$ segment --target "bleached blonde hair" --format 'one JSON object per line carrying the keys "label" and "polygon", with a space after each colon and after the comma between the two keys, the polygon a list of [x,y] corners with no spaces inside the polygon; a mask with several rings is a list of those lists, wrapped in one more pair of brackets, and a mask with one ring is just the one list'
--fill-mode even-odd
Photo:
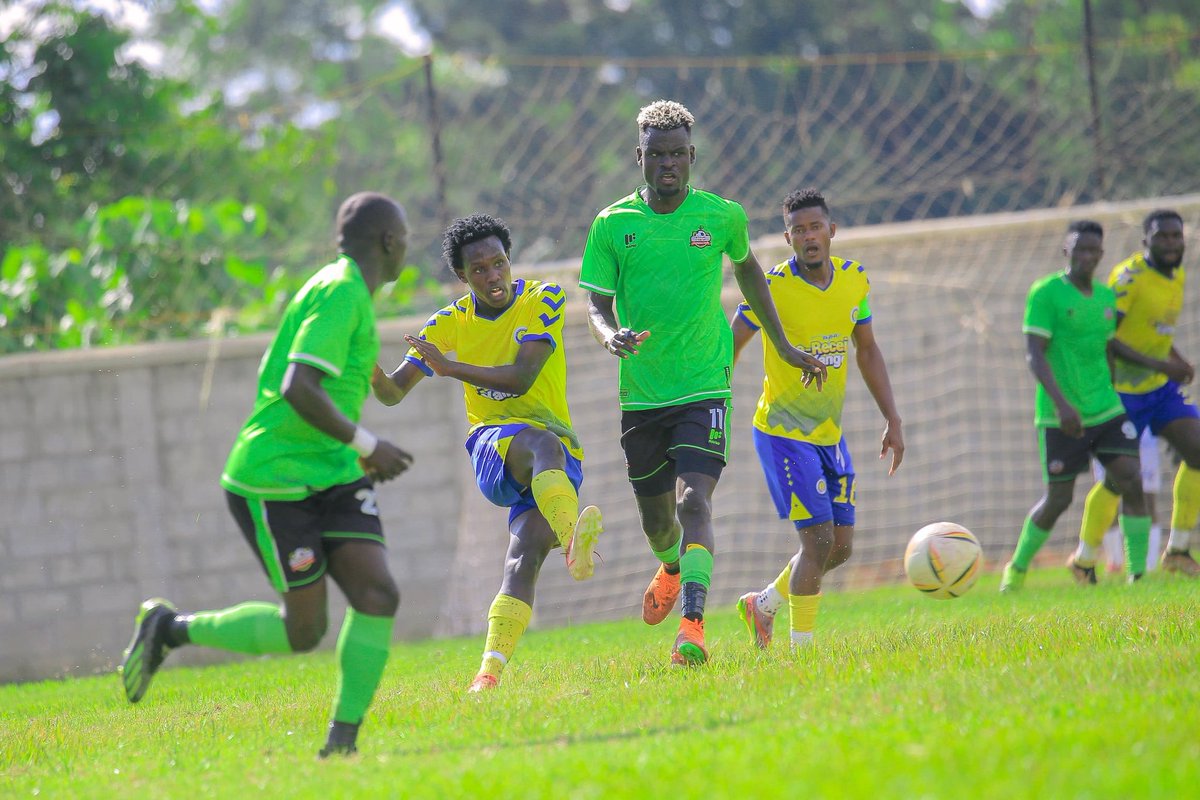
{"label": "bleached blonde hair", "polygon": [[690,133],[691,128],[695,122],[693,115],[686,107],[675,101],[662,99],[654,102],[642,108],[637,117],[637,122],[640,132],[644,133],[649,128],[654,128],[660,130],[670,130],[682,127]]}

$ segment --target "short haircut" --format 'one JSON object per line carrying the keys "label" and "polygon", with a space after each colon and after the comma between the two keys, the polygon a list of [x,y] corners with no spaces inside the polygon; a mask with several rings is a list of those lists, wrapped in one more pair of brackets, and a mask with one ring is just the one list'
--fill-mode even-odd
{"label": "short haircut", "polygon": [[782,206],[785,216],[795,211],[807,208],[820,208],[826,216],[831,216],[824,196],[812,186],[804,189],[792,191],[783,199]]}
{"label": "short haircut", "polygon": [[1183,219],[1180,213],[1171,209],[1157,209],[1149,213],[1143,220],[1143,234],[1149,233],[1150,229],[1157,223],[1169,219],[1176,220],[1183,226]]}
{"label": "short haircut", "polygon": [[504,221],[487,214],[480,213],[461,218],[455,219],[444,233],[442,246],[443,256],[450,269],[456,272],[463,270],[462,249],[467,245],[496,235],[500,241],[507,256],[511,251],[512,242],[510,230]]}
{"label": "short haircut", "polygon": [[392,225],[397,216],[403,217],[403,209],[393,200],[385,195],[374,192],[359,192],[348,197],[339,208],[336,219],[336,229],[340,245],[370,245]]}
{"label": "short haircut", "polygon": [[673,130],[681,127],[690,133],[691,129],[695,122],[693,115],[685,106],[675,101],[660,99],[642,108],[637,117],[638,130],[643,133],[650,128],[661,130]]}
{"label": "short haircut", "polygon": [[1101,224],[1094,220],[1078,220],[1070,222],[1067,230],[1068,234],[1094,234],[1102,238],[1104,234],[1103,228]]}

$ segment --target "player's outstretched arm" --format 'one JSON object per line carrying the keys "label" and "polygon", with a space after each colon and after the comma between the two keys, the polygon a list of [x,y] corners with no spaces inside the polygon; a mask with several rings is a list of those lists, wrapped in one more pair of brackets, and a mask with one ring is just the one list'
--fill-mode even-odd
{"label": "player's outstretched arm", "polygon": [[393,406],[402,401],[407,395],[424,376],[423,372],[410,362],[404,361],[396,370],[389,374],[376,364],[371,379],[371,384],[374,395],[384,405]]}
{"label": "player's outstretched arm", "polygon": [[613,306],[614,297],[590,291],[588,295],[588,325],[594,339],[610,353],[620,358],[636,355],[638,345],[650,336],[650,331],[635,332],[631,329],[619,327],[616,321]]}
{"label": "player's outstretched arm", "polygon": [[856,326],[853,333],[857,366],[885,421],[885,427],[882,435],[880,457],[884,458],[890,449],[892,455],[889,475],[895,474],[902,461],[905,450],[901,420],[897,410],[885,360],[874,336],[871,322],[865,322]]}
{"label": "player's outstretched arm", "polygon": [[379,439],[349,419],[334,403],[321,384],[327,373],[311,365],[293,362],[286,371],[281,388],[281,395],[306,422],[327,435],[352,447],[359,453],[365,472],[375,480],[384,481],[398,476],[412,464],[412,456],[388,441]]}
{"label": "player's outstretched arm", "polygon": [[472,385],[513,395],[522,395],[528,392],[537,379],[553,351],[551,343],[542,339],[522,342],[512,364],[495,366],[479,366],[447,358],[433,343],[407,334],[405,339],[420,355],[433,372],[440,376],[453,378]]}
{"label": "player's outstretched arm", "polygon": [[1040,382],[1056,406],[1061,428],[1067,435],[1077,438],[1083,437],[1082,419],[1078,412],[1066,399],[1063,395],[1047,359],[1045,355],[1050,339],[1034,334],[1026,333],[1027,362],[1036,379]]}
{"label": "player's outstretched arm", "polygon": [[733,263],[735,278],[747,303],[761,324],[765,333],[783,360],[792,366],[804,371],[803,383],[808,386],[815,379],[819,391],[822,387],[826,376],[826,367],[821,361],[811,354],[790,344],[786,338],[763,271],[753,252],[749,251],[745,260]]}

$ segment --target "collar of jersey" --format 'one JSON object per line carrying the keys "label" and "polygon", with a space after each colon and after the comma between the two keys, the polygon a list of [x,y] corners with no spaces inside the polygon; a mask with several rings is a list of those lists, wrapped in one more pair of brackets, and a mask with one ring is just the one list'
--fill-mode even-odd
{"label": "collar of jersey", "polygon": [[[641,188],[647,188],[648,184],[642,184],[635,190],[634,194],[638,202],[652,212],[656,214],[660,212],[654,212],[647,201],[641,196]],[[682,203],[671,214],[678,212],[692,197],[695,190],[690,184],[686,184],[687,195]]]}
{"label": "collar of jersey", "polygon": [[795,255],[793,255],[788,262],[793,275],[819,291],[825,292],[831,287],[835,277],[836,271],[833,267],[831,258],[827,259],[830,269],[830,275],[829,282],[823,287],[816,284],[808,280],[805,276],[802,268],[799,264]]}
{"label": "collar of jersey", "polygon": [[470,295],[476,318],[481,320],[494,321],[499,319],[515,306],[517,299],[524,291],[526,287],[525,279],[517,279],[513,280],[513,295],[508,306],[503,309],[495,316],[484,316],[479,313],[480,303],[473,290]]}

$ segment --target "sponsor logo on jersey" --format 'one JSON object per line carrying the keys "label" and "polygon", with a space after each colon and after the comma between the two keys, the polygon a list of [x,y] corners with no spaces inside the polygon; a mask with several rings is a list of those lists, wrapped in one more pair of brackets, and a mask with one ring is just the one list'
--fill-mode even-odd
{"label": "sponsor logo on jersey", "polygon": [[478,395],[486,399],[497,401],[501,401],[514,398],[521,396],[520,395],[479,387],[474,387]]}
{"label": "sponsor logo on jersey", "polygon": [[840,368],[845,362],[849,346],[849,337],[837,334],[827,334],[813,340],[807,350],[816,357],[828,368]]}
{"label": "sponsor logo on jersey", "polygon": [[691,246],[699,248],[708,248],[712,243],[712,236],[701,227],[691,234],[690,241]]}
{"label": "sponsor logo on jersey", "polygon": [[636,246],[636,233],[628,233],[624,235],[624,244],[627,249],[632,248]]}
{"label": "sponsor logo on jersey", "polygon": [[304,572],[311,568],[315,563],[315,555],[313,549],[306,547],[301,547],[292,551],[288,556],[288,564],[290,569],[295,572]]}

